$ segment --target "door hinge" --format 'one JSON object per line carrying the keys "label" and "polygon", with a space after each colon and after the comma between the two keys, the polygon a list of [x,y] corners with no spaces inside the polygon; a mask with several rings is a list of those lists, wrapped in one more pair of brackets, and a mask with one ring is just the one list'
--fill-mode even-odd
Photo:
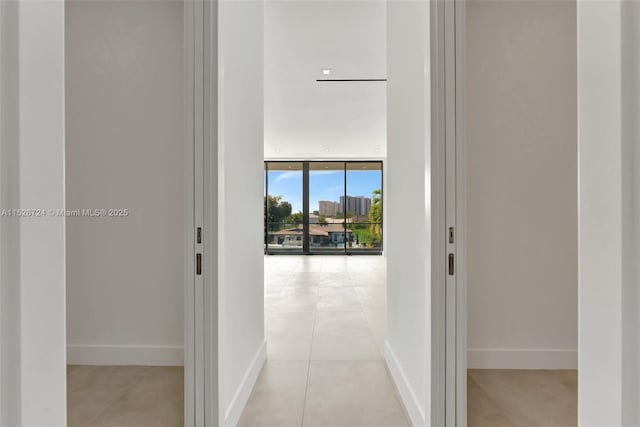
{"label": "door hinge", "polygon": [[202,242],[202,228],[197,226],[196,239],[197,244],[201,244]]}
{"label": "door hinge", "polygon": [[454,233],[454,227],[449,227],[449,243],[452,244],[455,242]]}
{"label": "door hinge", "polygon": [[202,273],[202,255],[201,253],[197,253],[196,256],[196,273],[197,275],[201,275]]}
{"label": "door hinge", "polygon": [[449,253],[448,258],[448,274],[451,276],[453,276],[455,271],[455,256],[453,253]]}

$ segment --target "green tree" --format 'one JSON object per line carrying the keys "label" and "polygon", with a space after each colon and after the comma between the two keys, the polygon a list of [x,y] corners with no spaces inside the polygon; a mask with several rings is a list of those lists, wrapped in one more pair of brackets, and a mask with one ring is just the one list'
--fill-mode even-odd
{"label": "green tree", "polygon": [[349,223],[348,228],[352,233],[352,238],[356,243],[361,244],[368,246],[372,245],[373,241],[373,237],[371,235],[368,224],[366,222],[356,221],[358,222]]}
{"label": "green tree", "polygon": [[327,225],[328,223],[326,216],[322,215],[321,214],[318,218],[318,224],[323,225]]}
{"label": "green tree", "polygon": [[[342,212],[335,214],[334,218],[339,219],[343,219],[345,216],[343,212]],[[347,218],[352,218],[353,215],[351,213],[347,213]]]}
{"label": "green tree", "polygon": [[382,224],[382,193],[381,189],[373,190],[372,197],[372,204],[369,213],[369,222],[371,223],[369,229],[373,245],[377,245],[381,241],[382,235],[381,237],[382,232],[381,228]]}
{"label": "green tree", "polygon": [[282,200],[282,196],[269,196],[264,197],[264,212],[265,222],[268,222],[268,230],[278,230],[278,225],[291,215],[292,207],[289,202]]}
{"label": "green tree", "polygon": [[286,222],[290,224],[301,224],[303,221],[303,214],[302,212],[298,212],[292,214],[287,217]]}

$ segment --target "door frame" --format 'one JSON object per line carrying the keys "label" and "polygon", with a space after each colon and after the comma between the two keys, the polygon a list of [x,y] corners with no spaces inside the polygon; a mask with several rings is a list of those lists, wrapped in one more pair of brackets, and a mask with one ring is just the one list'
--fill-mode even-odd
{"label": "door frame", "polygon": [[453,46],[455,62],[455,138],[454,142],[455,146],[454,160],[455,164],[455,192],[456,208],[455,212],[457,265],[456,298],[452,303],[456,308],[456,329],[455,334],[456,362],[456,425],[466,427],[467,423],[467,266],[466,262],[467,258],[466,197],[466,151],[465,116],[465,20],[466,0],[454,0],[454,10],[452,19],[454,23],[455,42]]}
{"label": "door frame", "polygon": [[454,78],[452,86],[447,89],[448,102],[455,104],[452,110],[453,120],[453,137],[447,143],[454,146],[447,165],[454,167],[452,174],[455,184],[448,189],[450,197],[455,200],[455,208],[451,218],[455,225],[455,251],[456,255],[455,278],[455,295],[447,304],[455,310],[455,338],[451,337],[455,351],[455,393],[453,397],[455,404],[456,426],[467,426],[467,278],[466,255],[466,156],[465,120],[464,113],[465,70],[464,66],[465,48],[465,14],[466,0],[454,0],[449,3],[451,11],[447,16],[447,25],[454,28],[451,32],[453,39],[447,42],[447,49],[448,55],[454,63],[451,68]]}
{"label": "door frame", "polygon": [[[466,144],[464,129],[464,91],[465,15],[466,0],[431,0],[431,44],[432,152],[433,226],[432,245],[433,285],[431,289],[432,359],[431,367],[432,379],[432,425],[464,427],[467,423],[467,280],[466,257]],[[449,274],[449,258],[453,255],[453,274]],[[450,240],[451,227],[454,233]]]}
{"label": "door frame", "polygon": [[[429,290],[432,310],[425,319],[432,329],[432,359],[429,366],[432,380],[432,425],[466,426],[466,258],[465,227],[466,221],[465,200],[464,73],[464,18],[465,0],[431,0],[431,74],[432,198],[434,202],[432,244],[432,284]],[[184,0],[185,44],[185,165],[186,169],[185,202],[185,426],[219,425],[218,356],[218,331],[217,198],[217,174],[208,165],[217,165],[218,120],[217,115],[218,66],[217,61],[217,22],[218,0]],[[447,280],[447,260],[451,250],[456,258],[453,280]],[[448,234],[448,218],[455,226],[455,245],[445,244]],[[203,257],[203,274],[195,275],[196,256],[200,252]],[[196,228],[202,226],[202,244],[196,244]],[[199,152],[203,161],[196,161]],[[292,160],[282,158],[264,160]],[[447,81],[447,75],[456,77]]]}
{"label": "door frame", "polygon": [[218,116],[217,96],[218,82],[218,47],[217,38],[218,0],[184,0],[184,26],[185,66],[184,71],[185,93],[185,222],[184,355],[184,426],[189,427],[219,426],[218,351],[218,199],[218,185],[217,166]]}

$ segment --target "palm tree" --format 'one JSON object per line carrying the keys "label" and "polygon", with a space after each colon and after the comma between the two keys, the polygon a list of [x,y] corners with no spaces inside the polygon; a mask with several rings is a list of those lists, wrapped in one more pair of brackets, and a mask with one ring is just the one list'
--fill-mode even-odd
{"label": "palm tree", "polygon": [[381,233],[382,211],[382,189],[377,189],[372,192],[372,204],[369,212],[370,232],[373,239],[374,244],[381,240]]}

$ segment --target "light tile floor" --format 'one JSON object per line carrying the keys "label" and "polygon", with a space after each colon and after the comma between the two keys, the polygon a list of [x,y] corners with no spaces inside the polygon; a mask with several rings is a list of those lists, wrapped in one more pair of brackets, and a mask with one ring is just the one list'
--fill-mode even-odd
{"label": "light tile floor", "polygon": [[127,366],[68,366],[67,372],[68,427],[175,427],[183,425],[184,414],[183,397],[183,367]]}
{"label": "light tile floor", "polygon": [[[309,257],[265,256],[265,312],[268,358],[240,421],[239,427],[277,426],[352,427],[392,427],[409,425],[382,358],[383,340],[386,334],[386,291],[384,258],[369,256],[317,256]],[[67,370],[68,425],[72,427],[177,427],[183,425],[183,368],[176,367],[71,366]],[[530,371],[470,370],[468,374],[468,427],[508,427],[520,426],[561,427],[577,425],[577,371]]]}
{"label": "light tile floor", "polygon": [[386,334],[386,274],[384,258],[379,256],[265,256],[265,327],[267,343],[267,362],[259,378],[239,423],[239,427],[409,427],[409,422],[383,360],[383,341]]}
{"label": "light tile floor", "polygon": [[505,427],[528,426],[555,427],[577,427],[577,371],[573,370],[468,370],[467,378],[468,384],[468,427]]}

